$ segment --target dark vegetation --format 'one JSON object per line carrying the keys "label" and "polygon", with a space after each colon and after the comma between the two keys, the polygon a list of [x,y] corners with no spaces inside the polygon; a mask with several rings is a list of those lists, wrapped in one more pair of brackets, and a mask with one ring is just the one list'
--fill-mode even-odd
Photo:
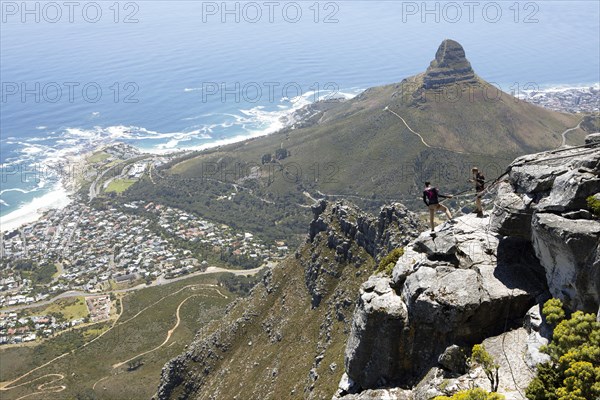
{"label": "dark vegetation", "polygon": [[219,284],[223,286],[228,290],[233,293],[237,294],[241,296],[247,296],[255,285],[262,280],[265,274],[266,270],[265,268],[261,273],[253,276],[243,276],[235,275],[232,273],[225,273],[220,275],[218,279]]}
{"label": "dark vegetation", "polygon": [[20,271],[23,278],[30,279],[34,285],[44,285],[50,283],[54,274],[57,272],[56,266],[52,263],[47,263],[39,264],[31,260],[21,259],[15,262],[13,266],[14,270]]}

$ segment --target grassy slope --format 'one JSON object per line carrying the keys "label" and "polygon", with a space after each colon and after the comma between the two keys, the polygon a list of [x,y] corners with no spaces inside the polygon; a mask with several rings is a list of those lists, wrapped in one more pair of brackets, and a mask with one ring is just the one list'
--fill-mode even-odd
{"label": "grassy slope", "polygon": [[[130,321],[125,322],[147,306],[187,285],[194,284],[215,284],[215,276],[200,276],[174,283],[170,285],[149,288],[134,292],[123,299],[124,311],[116,327],[97,341],[35,372],[17,383],[23,383],[50,373],[64,374],[66,379],[49,386],[66,385],[67,389],[61,392],[35,395],[40,399],[56,399],[73,398],[84,393],[103,399],[138,399],[151,397],[158,383],[161,368],[167,360],[183,351],[185,345],[190,342],[199,328],[209,321],[220,316],[225,305],[234,297],[221,287],[221,292],[227,295],[228,299],[223,298],[215,290],[208,287],[196,290],[187,289],[168,297]],[[76,330],[34,347],[23,347],[0,350],[0,381],[9,381],[61,354],[69,351],[86,342],[83,331]],[[188,300],[180,309],[181,323],[166,346],[141,358],[145,364],[133,372],[127,372],[125,366],[113,370],[112,365],[155,347],[163,342],[169,329],[175,324],[175,310],[184,299],[195,294],[199,295]],[[34,392],[39,384],[51,379],[46,379],[7,391],[0,392],[2,399],[13,399]],[[104,377],[108,377],[98,384],[95,391],[90,390],[94,383]],[[105,324],[89,327],[92,332]]]}
{"label": "grassy slope", "polygon": [[[371,199],[373,204],[361,204],[359,199],[351,199],[372,210],[387,201],[398,200],[414,208],[420,206],[419,196],[423,180],[430,179],[446,191],[459,191],[468,188],[469,169],[474,165],[479,166],[490,180],[501,174],[515,156],[560,146],[561,132],[579,123],[579,116],[554,112],[523,102],[481,81],[480,85],[464,91],[457,102],[433,92],[422,93],[416,97],[427,101],[415,101],[411,95],[400,93],[401,83],[372,88],[348,102],[336,104],[314,119],[319,121],[298,129],[287,129],[271,135],[207,151],[172,166],[152,188],[136,189],[149,199],[156,192],[170,193],[165,198],[204,196],[207,178],[228,182],[223,191],[232,191],[231,182],[254,186],[254,194],[271,199],[288,213],[295,204],[311,204],[302,194],[305,189],[314,194],[319,190],[327,194],[350,195]],[[262,166],[260,162],[262,154],[271,153],[283,146],[292,153],[278,165]],[[450,150],[431,149],[424,146],[418,137],[409,131],[400,119],[383,109],[387,106],[401,115],[414,130],[420,133],[430,145],[443,147]],[[210,208],[223,207],[225,211],[218,217],[226,223],[228,210],[236,210],[235,204],[212,204],[208,207],[196,207],[202,213],[211,213]],[[238,179],[249,174],[250,165],[259,165],[261,181]],[[569,144],[581,138],[581,132],[575,131],[569,134]],[[420,75],[407,82],[418,86]]]}
{"label": "grassy slope", "polygon": [[108,186],[105,190],[105,192],[115,192],[119,194],[123,192],[136,182],[136,180],[130,179],[114,179]]}

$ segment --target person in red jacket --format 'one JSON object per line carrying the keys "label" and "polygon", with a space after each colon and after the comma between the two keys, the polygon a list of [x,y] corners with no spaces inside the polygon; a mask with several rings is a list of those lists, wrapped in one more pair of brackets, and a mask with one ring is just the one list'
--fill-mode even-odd
{"label": "person in red jacket", "polygon": [[444,195],[440,194],[437,188],[431,186],[431,184],[428,180],[425,184],[425,189],[423,192],[423,200],[429,209],[430,217],[430,221],[431,231],[434,232],[434,217],[435,211],[441,210],[444,211],[448,219],[448,221],[452,222],[452,216],[450,212],[447,207],[439,203],[439,198],[452,198],[452,195]]}

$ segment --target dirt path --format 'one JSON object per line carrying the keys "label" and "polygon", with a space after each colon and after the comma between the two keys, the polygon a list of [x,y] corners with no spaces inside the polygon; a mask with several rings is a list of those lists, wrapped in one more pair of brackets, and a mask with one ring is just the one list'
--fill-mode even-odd
{"label": "dirt path", "polygon": [[427,147],[431,148],[433,146],[431,146],[425,142],[424,138],[420,134],[413,130],[401,116],[387,107],[386,106],[384,110],[386,110],[390,112],[399,118],[404,124],[408,129],[411,132],[420,138],[421,142]]}
{"label": "dirt path", "polygon": [[15,400],[20,400],[31,396],[43,393],[57,393],[62,391],[66,389],[66,385],[51,386],[47,386],[62,380],[66,377],[62,374],[48,374],[43,376],[42,376],[33,380],[14,387],[14,388],[40,380],[44,378],[53,376],[57,378],[41,384],[36,387],[38,391],[20,397]]}
{"label": "dirt path", "polygon": [[153,352],[159,349],[168,343],[173,333],[177,328],[181,322],[180,315],[180,310],[183,304],[189,299],[193,297],[199,296],[198,294],[189,296],[182,301],[178,306],[176,312],[176,323],[173,328],[168,331],[165,340],[158,346],[152,349],[139,354],[126,360],[112,365],[113,369],[115,369],[121,366],[142,356]]}
{"label": "dirt path", "polygon": [[[33,369],[11,381],[0,383],[0,391],[6,391],[29,384],[48,376],[60,376],[62,377],[38,386],[38,391],[29,395],[41,393],[39,390],[43,392],[56,392],[56,387],[50,387],[46,388],[45,386],[53,382],[64,379],[64,375],[60,374],[48,374],[20,384],[15,386],[10,386],[38,370],[45,367],[70,354],[74,354],[76,351],[81,349],[96,341],[114,328],[123,313],[123,306],[122,299],[120,299],[120,312],[115,320],[109,329],[105,331],[95,338],[79,347],[68,352],[62,354],[39,366]],[[60,391],[64,390],[66,386],[61,389]]]}
{"label": "dirt path", "polygon": [[565,147],[566,145],[566,139],[567,141],[566,134],[568,133],[575,130],[580,129],[583,119],[582,119],[577,126],[568,129],[564,131],[561,135],[562,139],[562,143],[560,147],[558,148]]}
{"label": "dirt path", "polygon": [[95,390],[97,384],[104,380],[105,380],[111,376],[109,375],[104,377],[103,377],[98,380],[93,384],[92,389],[93,390]]}

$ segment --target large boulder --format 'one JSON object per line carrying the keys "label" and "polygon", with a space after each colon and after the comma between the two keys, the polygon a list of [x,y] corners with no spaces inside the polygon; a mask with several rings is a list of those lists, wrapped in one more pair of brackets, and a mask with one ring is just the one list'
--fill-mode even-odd
{"label": "large boulder", "polygon": [[396,375],[401,368],[399,364],[406,361],[399,357],[400,349],[399,333],[408,328],[408,312],[405,304],[389,285],[389,279],[382,277],[372,277],[361,287],[359,299],[352,323],[352,333],[347,342],[345,363],[348,376],[362,388],[373,388],[380,387],[397,380]]}
{"label": "large boulder", "polygon": [[490,226],[492,230],[506,236],[518,236],[529,240],[531,233],[531,219],[533,212],[531,204],[534,199],[526,194],[518,195],[509,182],[501,182],[498,187],[498,194],[495,202],[495,206],[491,216]]}
{"label": "large boulder", "polygon": [[585,144],[589,146],[595,145],[599,145],[600,143],[600,133],[592,133],[594,134],[589,134],[585,139]]}
{"label": "large boulder", "polygon": [[509,168],[507,179],[499,184],[490,226],[495,231],[502,235],[531,241],[536,255],[544,268],[550,291],[553,296],[561,299],[569,310],[583,309],[588,312],[595,312],[600,304],[600,270],[598,258],[599,222],[587,208],[587,198],[600,193],[600,148],[593,138],[588,138],[587,147],[569,148],[524,156],[514,161]]}
{"label": "large boulder", "polygon": [[552,297],[561,298],[567,307],[572,310],[578,309],[594,313],[600,303],[600,259],[599,255],[600,237],[600,221],[590,220],[575,220],[567,219],[558,215],[546,213],[536,213],[533,218],[532,227],[532,236],[534,248],[541,264],[545,267],[546,277]]}
{"label": "large boulder", "polygon": [[363,285],[355,312],[350,336],[346,350],[346,373],[354,383],[364,389],[393,384],[402,385],[414,385],[434,366],[451,345],[470,346],[488,337],[499,333],[525,315],[527,311],[546,290],[542,269],[531,260],[532,250],[522,251],[528,242],[503,241],[501,237],[486,230],[488,220],[466,215],[457,219],[456,226],[444,225],[433,238],[427,231],[410,244],[395,266],[391,279],[381,276],[372,277]]}

